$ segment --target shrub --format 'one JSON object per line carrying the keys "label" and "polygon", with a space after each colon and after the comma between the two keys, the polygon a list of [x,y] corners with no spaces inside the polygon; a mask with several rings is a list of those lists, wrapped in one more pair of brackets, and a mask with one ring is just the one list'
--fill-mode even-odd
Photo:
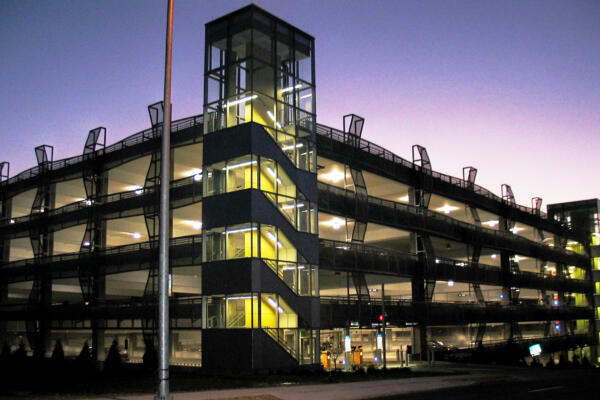
{"label": "shrub", "polygon": [[104,363],[104,367],[103,372],[109,375],[115,375],[120,372],[122,365],[122,360],[119,352],[117,340],[113,340],[110,348]]}

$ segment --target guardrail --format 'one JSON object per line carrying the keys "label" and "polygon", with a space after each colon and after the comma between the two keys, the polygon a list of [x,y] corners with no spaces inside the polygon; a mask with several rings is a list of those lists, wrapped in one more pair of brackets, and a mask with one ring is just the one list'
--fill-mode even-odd
{"label": "guardrail", "polygon": [[[149,128],[132,135],[114,144],[98,150],[94,152],[80,155],[47,163],[46,165],[33,167],[18,174],[4,181],[0,182],[0,186],[5,186],[37,176],[43,171],[54,171],[83,162],[85,160],[128,148],[159,137],[162,135],[162,129],[157,129]],[[177,120],[172,122],[171,127],[171,133],[175,133],[203,123],[203,115],[201,114]]]}
{"label": "guardrail", "polygon": [[[350,145],[375,156],[412,169],[420,171],[421,167],[395,154],[384,148],[357,136],[340,130],[323,125],[317,124],[316,130],[318,135],[324,136],[338,142]],[[476,184],[471,183],[460,178],[455,177],[435,171],[426,171],[433,177],[463,189],[471,190],[480,195],[530,214],[538,216],[543,219],[548,219],[547,214],[532,208],[505,201],[501,197],[486,189]]]}
{"label": "guardrail", "polygon": [[[95,199],[86,199],[65,205],[61,207],[50,210],[46,212],[35,213],[15,218],[6,218],[0,219],[0,226],[24,223],[36,218],[45,217],[51,217],[89,208],[98,205],[105,205],[133,198],[142,198],[157,192],[159,186],[152,186],[143,188],[96,197]],[[191,176],[172,181],[170,182],[170,190],[181,187],[194,184],[202,186],[202,180],[198,180]]]}
{"label": "guardrail", "polygon": [[[528,245],[544,245],[513,233],[505,231],[497,230],[467,223],[439,213],[420,207],[408,204],[391,201],[371,196],[368,196],[368,203],[377,206],[390,208],[396,210],[401,210],[416,215],[420,215],[441,221],[448,224],[492,235],[506,239],[515,240]],[[341,188],[322,182],[318,182],[318,190],[325,191],[348,199],[354,201],[354,192]],[[578,255],[569,250],[556,247],[547,246],[549,249],[569,255]]]}
{"label": "guardrail", "polygon": [[[79,260],[84,257],[94,257],[135,253],[145,250],[157,249],[158,240],[144,242],[112,247],[88,253],[84,252],[67,253],[63,254],[46,257],[25,259],[11,262],[2,265],[1,270],[41,264],[57,263],[66,261]],[[184,245],[201,245],[202,241],[202,235],[190,235],[169,239],[169,247]]]}

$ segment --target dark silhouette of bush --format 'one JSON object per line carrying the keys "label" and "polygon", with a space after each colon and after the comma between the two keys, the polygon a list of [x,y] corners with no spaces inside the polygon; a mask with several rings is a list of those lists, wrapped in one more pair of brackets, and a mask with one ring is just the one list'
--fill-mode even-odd
{"label": "dark silhouette of bush", "polygon": [[3,346],[2,352],[0,355],[0,363],[4,365],[8,363],[11,357],[11,352],[10,347],[6,341]]}
{"label": "dark silhouette of bush", "polygon": [[64,350],[60,339],[58,339],[55,344],[51,357],[51,360],[55,363],[60,363],[64,362],[65,358],[64,354]]}
{"label": "dark silhouette of bush", "polygon": [[118,374],[121,370],[122,366],[122,360],[119,352],[117,340],[113,340],[110,348],[104,363],[104,367],[103,372],[107,375],[114,375]]}
{"label": "dark silhouette of bush", "polygon": [[153,371],[157,370],[158,366],[158,360],[157,351],[154,345],[152,340],[145,340],[145,351],[143,357],[143,364],[145,369]]}
{"label": "dark silhouette of bush", "polygon": [[581,361],[581,366],[584,368],[588,368],[592,367],[592,365],[587,357],[588,356],[584,356]]}

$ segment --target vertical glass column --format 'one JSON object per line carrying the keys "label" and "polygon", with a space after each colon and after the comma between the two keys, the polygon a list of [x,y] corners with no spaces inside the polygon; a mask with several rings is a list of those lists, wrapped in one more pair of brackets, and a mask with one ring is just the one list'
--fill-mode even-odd
{"label": "vertical glass column", "polygon": [[230,15],[207,25],[206,32],[204,113],[205,121],[205,134],[249,122],[261,124],[297,167],[314,172],[316,167],[314,146],[316,129],[315,112],[314,43],[312,37],[269,15],[256,8],[247,8],[243,12]]}

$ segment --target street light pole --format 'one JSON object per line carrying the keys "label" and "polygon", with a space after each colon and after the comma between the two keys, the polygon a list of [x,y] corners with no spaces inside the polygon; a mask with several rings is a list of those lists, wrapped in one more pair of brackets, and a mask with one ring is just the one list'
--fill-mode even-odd
{"label": "street light pole", "polygon": [[173,6],[174,0],[168,0],[165,63],[164,90],[164,117],[161,152],[160,168],[160,205],[159,228],[159,253],[158,322],[158,351],[159,355],[158,376],[158,394],[154,400],[168,400],[172,398],[169,394],[169,301],[168,294],[170,214],[169,209],[170,160],[171,99],[171,78],[172,56],[173,22]]}

